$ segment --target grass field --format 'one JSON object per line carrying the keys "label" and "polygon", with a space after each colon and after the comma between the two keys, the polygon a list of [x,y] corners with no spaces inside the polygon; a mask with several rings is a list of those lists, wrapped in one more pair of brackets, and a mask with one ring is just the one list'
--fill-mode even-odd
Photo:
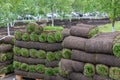
{"label": "grass field", "polygon": [[[99,26],[100,33],[101,32],[112,32],[112,24],[105,24],[107,25],[103,25]],[[117,21],[115,24],[115,28],[114,26],[115,31],[120,31],[120,21]]]}

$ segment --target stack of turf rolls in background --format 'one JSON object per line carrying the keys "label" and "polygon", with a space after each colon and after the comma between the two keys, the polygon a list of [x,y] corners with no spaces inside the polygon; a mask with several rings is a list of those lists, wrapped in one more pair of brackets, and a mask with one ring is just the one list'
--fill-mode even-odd
{"label": "stack of turf rolls in background", "polygon": [[13,48],[14,41],[14,37],[12,36],[7,36],[1,39],[0,40],[0,72],[1,76],[3,74],[8,74],[13,73],[14,70],[13,65],[13,54],[14,56],[13,52],[12,48]]}
{"label": "stack of turf rolls in background", "polygon": [[[70,30],[70,35],[72,36],[67,37],[64,39],[62,44],[63,46],[63,48],[69,49],[71,50],[71,54],[69,59],[62,59],[59,64],[59,71],[62,76],[67,78],[62,80],[67,80],[65,79],[72,80],[115,80],[113,79],[118,80],[120,79],[120,59],[120,36],[120,32],[114,32],[102,33],[98,33],[99,30],[95,29],[96,28],[96,27],[88,25],[81,24],[77,24],[79,25],[73,26]],[[89,36],[90,33],[93,33],[95,34],[91,36]],[[90,32],[92,29],[93,32]],[[98,31],[96,31],[94,32],[94,30],[96,30]],[[87,29],[86,27],[87,25]],[[97,33],[99,34],[96,34]]]}
{"label": "stack of turf rolls in background", "polygon": [[59,71],[58,70],[58,64],[61,58],[63,58],[62,53],[62,48],[63,50],[62,43],[63,38],[69,35],[69,32],[66,34],[62,27],[54,27],[50,26],[46,27],[39,26],[38,24],[34,23],[29,23],[26,27],[26,31],[27,32],[23,33],[20,31],[15,31],[15,45],[13,49],[14,51],[14,64],[13,62],[15,69],[15,73],[16,75],[20,75],[29,78],[39,79],[52,80],[56,80],[56,75]]}

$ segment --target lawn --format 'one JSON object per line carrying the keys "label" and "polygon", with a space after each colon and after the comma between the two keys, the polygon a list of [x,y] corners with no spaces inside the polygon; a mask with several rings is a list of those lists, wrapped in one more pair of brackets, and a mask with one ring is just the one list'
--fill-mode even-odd
{"label": "lawn", "polygon": [[[100,33],[101,32],[112,32],[112,24],[110,23],[108,24],[99,26]],[[115,28],[114,26],[115,31],[120,31],[120,21],[117,21],[115,24]]]}

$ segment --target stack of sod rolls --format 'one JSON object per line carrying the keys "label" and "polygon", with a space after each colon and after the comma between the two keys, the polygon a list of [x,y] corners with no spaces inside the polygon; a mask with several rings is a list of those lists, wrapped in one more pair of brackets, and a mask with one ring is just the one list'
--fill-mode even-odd
{"label": "stack of sod rolls", "polygon": [[0,40],[0,72],[1,76],[3,74],[8,74],[13,73],[14,69],[13,66],[13,55],[14,55],[12,50],[13,46],[14,41],[13,43],[14,39],[14,37],[10,36],[6,36],[8,37],[5,37],[1,39]]}
{"label": "stack of sod rolls", "polygon": [[[70,58],[64,59],[61,60],[59,64],[59,69],[60,75],[61,75],[67,79],[72,80],[115,80],[113,79],[118,80],[120,79],[119,73],[120,61],[120,51],[119,53],[120,47],[120,36],[120,32],[116,32],[102,33],[98,33],[97,35],[95,31],[95,36],[94,36],[90,38],[88,34],[89,32],[89,30],[96,28],[91,26],[90,26],[85,25],[84,28],[79,26],[83,26],[83,24],[78,24],[80,25],[75,26],[70,29],[70,35],[72,36],[66,37],[63,41],[63,48],[66,48],[71,50],[71,56],[69,53]],[[64,53],[63,51],[62,55]],[[86,26],[87,26],[87,30],[86,27]],[[78,26],[80,27],[77,27]]]}
{"label": "stack of sod rolls", "polygon": [[69,32],[65,33],[62,33],[63,28],[62,27],[58,28],[54,27],[42,27],[35,23],[29,23],[26,27],[26,31],[27,32],[23,33],[20,31],[16,31],[15,34],[15,45],[13,51],[14,49],[14,64],[13,62],[15,69],[15,74],[25,76],[23,77],[38,79],[52,80],[56,80],[56,75],[58,72],[58,64],[60,60],[62,57],[62,51],[61,51],[63,48],[61,43],[64,37],[68,36],[69,34]]}

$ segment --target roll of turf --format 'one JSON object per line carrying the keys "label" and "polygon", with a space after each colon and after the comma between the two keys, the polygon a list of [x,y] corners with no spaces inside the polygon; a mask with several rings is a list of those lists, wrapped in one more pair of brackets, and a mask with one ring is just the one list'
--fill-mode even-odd
{"label": "roll of turf", "polygon": [[62,53],[63,58],[67,59],[71,59],[71,57],[72,51],[69,49],[64,49],[63,48]]}
{"label": "roll of turf", "polygon": [[89,38],[93,36],[99,32],[98,28],[96,26],[81,24],[83,25],[75,26],[71,27],[70,32],[70,33],[72,36],[76,36],[80,37]]}
{"label": "roll of turf", "polygon": [[55,43],[56,42],[54,33],[48,33],[47,38],[48,43]]}
{"label": "roll of turf", "polygon": [[60,31],[56,31],[54,34],[56,42],[61,42],[63,40],[63,36],[61,32]]}
{"label": "roll of turf", "polygon": [[70,80],[92,80],[88,77],[87,77],[84,75],[80,73],[76,73],[74,72],[70,74]]}
{"label": "roll of turf", "polygon": [[47,40],[47,34],[45,33],[41,33],[39,36],[39,41],[42,42],[46,42]]}
{"label": "roll of turf", "polygon": [[68,36],[70,37],[67,37],[64,39],[62,44],[64,48],[75,49],[81,50],[85,50],[85,44],[87,39],[73,36]]}
{"label": "roll of turf", "polygon": [[57,75],[57,80],[70,80],[67,78],[65,78],[59,75]]}
{"label": "roll of turf", "polygon": [[21,41],[17,41],[16,39],[15,44],[16,46],[30,49],[32,48],[45,50],[46,51],[54,51],[61,50],[63,48],[61,43],[51,43],[53,44],[49,43],[45,43],[35,42],[28,41],[30,42]]}
{"label": "roll of turf", "polygon": [[10,44],[0,44],[0,52],[7,52],[11,50],[12,50],[12,45]]}
{"label": "roll of turf", "polygon": [[12,36],[7,36],[5,37],[1,39],[0,38],[0,43],[10,44],[14,44],[14,38],[16,37]]}
{"label": "roll of turf", "polygon": [[84,68],[84,63],[70,60],[66,59],[61,59],[60,64],[59,62],[59,66],[62,71],[66,71],[68,74],[72,72],[82,72]]}
{"label": "roll of turf", "polygon": [[94,75],[93,80],[113,80],[110,78],[97,75]]}
{"label": "roll of turf", "polygon": [[46,67],[57,67],[59,63],[59,61],[55,60],[57,61],[51,61],[53,62],[46,61],[45,63]]}
{"label": "roll of turf", "polygon": [[63,38],[70,36],[70,29],[64,29],[62,32]]}

